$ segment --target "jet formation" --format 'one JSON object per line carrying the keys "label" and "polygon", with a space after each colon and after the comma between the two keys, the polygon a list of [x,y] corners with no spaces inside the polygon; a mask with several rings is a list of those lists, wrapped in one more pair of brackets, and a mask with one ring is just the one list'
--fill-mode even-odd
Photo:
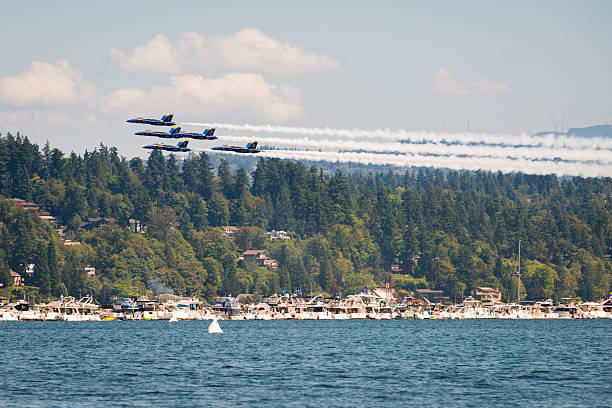
{"label": "jet formation", "polygon": [[[182,132],[180,127],[173,127],[168,132],[148,130],[137,132],[134,135],[143,136],[147,136],[163,138],[173,138],[175,139],[188,138],[199,140],[214,140],[218,138],[214,135],[216,128],[207,128],[202,133],[188,132]],[[127,120],[128,123],[146,124],[160,126],[174,126],[177,124],[172,122],[173,114],[163,115],[161,120],[139,117]],[[176,152],[187,152],[192,150],[187,148],[188,140],[178,142],[177,146],[167,144],[159,143],[143,146],[143,148]],[[256,149],[258,142],[254,141],[244,146],[233,146],[225,145],[211,148],[214,150],[229,151],[239,153],[257,153],[261,151]]]}

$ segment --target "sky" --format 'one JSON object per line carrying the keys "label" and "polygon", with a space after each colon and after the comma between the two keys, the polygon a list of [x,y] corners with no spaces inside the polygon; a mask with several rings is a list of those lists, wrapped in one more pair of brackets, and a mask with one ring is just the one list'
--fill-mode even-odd
{"label": "sky", "polygon": [[[0,133],[19,131],[41,145],[47,141],[66,152],[91,150],[101,143],[117,147],[124,156],[142,155],[142,145],[159,141],[132,135],[141,128],[124,121],[135,116],[157,117],[170,112],[187,131],[203,131],[203,127],[186,123],[236,125],[216,132],[237,141],[255,136],[289,140],[307,137],[311,140],[360,145],[365,139],[346,139],[348,129],[375,139],[383,130],[411,140],[422,138],[434,144],[439,155],[440,135],[478,137],[478,143],[493,147],[489,139],[518,140],[533,132],[612,123],[612,24],[612,1],[540,1],[532,2],[450,1],[334,1],[230,1],[218,2],[185,0],[180,2],[145,1],[65,2],[32,1],[4,3],[0,39],[3,55],[0,71]],[[586,147],[605,157],[595,163],[565,158],[568,164],[603,167],[595,171],[576,174],[610,175],[612,151],[597,143]],[[295,133],[295,129],[329,128],[346,131],[329,134]],[[539,143],[535,160],[559,161],[555,154],[546,154]],[[517,148],[530,144],[509,143],[513,153],[481,156],[509,159]],[[490,168],[511,171],[522,168],[498,163]],[[195,141],[190,143],[205,149],[220,143]],[[267,135],[274,126],[282,126],[291,130]],[[450,163],[462,152],[443,153]],[[261,126],[255,135],[244,124]],[[572,145],[555,140],[552,148]],[[388,151],[390,144],[375,151]],[[549,170],[562,175],[565,170]]]}

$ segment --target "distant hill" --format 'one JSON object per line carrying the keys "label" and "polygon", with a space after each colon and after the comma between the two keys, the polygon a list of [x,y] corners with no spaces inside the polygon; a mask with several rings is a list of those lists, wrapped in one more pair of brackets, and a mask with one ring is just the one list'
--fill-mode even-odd
{"label": "distant hill", "polygon": [[612,137],[612,125],[596,125],[594,126],[585,127],[579,128],[570,128],[568,132],[548,131],[539,132],[532,134],[535,136],[539,136],[551,134],[558,135],[564,135],[571,136],[588,138],[599,137],[603,138]]}
{"label": "distant hill", "polygon": [[[370,171],[361,173],[345,171],[340,162],[337,169],[324,169],[301,162],[257,157],[256,169],[249,175],[243,166],[231,171],[229,162],[221,160],[216,168],[207,152],[188,157],[179,169],[176,157],[153,151],[146,159],[121,157],[118,150],[101,145],[85,155],[69,154],[46,145],[41,149],[23,136],[0,135],[0,284],[0,296],[6,296],[14,280],[11,271],[23,276],[25,286],[15,293],[56,297],[87,293],[104,303],[112,298],[155,294],[161,285],[181,294],[214,300],[218,294],[248,293],[266,296],[285,290],[344,296],[391,281],[391,287],[407,296],[419,288],[441,290],[450,298],[462,298],[480,286],[499,288],[505,301],[515,300],[518,239],[522,239],[522,292],[535,299],[578,297],[588,301],[605,297],[612,288],[612,201],[612,177],[559,179],[553,175],[457,171],[428,168],[406,171]],[[278,264],[251,262],[241,254],[250,249],[266,251]],[[59,236],[55,226],[41,219],[41,209],[62,220],[64,240]],[[88,218],[113,218],[116,222],[83,228]],[[290,240],[268,239],[272,230],[289,232]],[[241,155],[227,155],[228,159],[243,160]],[[31,263],[35,265],[33,273],[25,273]],[[88,274],[90,267],[95,268],[95,277]]]}

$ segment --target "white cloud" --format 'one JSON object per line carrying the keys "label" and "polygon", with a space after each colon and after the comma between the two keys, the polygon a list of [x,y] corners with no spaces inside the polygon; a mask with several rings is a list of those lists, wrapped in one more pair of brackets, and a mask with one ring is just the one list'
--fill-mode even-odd
{"label": "white cloud", "polygon": [[[433,77],[433,87],[436,92],[443,94],[462,95],[486,94],[491,93],[503,93],[512,92],[512,88],[504,82],[495,80],[485,77],[473,79],[459,78],[444,68],[439,68]],[[470,69],[468,71],[474,71]]]}
{"label": "white cloud", "polygon": [[94,86],[84,80],[81,73],[72,68],[67,60],[61,60],[53,64],[42,62],[33,62],[30,70],[22,72],[14,76],[7,76],[0,79],[0,94],[1,102],[13,106],[45,106],[68,105],[91,103],[95,92]]}
{"label": "white cloud", "polygon": [[129,72],[146,72],[174,74],[180,72],[178,62],[180,59],[165,35],[157,34],[154,38],[148,41],[144,44],[135,48],[133,54],[128,56],[126,52],[120,49],[116,48],[111,49],[110,54],[111,59],[117,61],[122,69]]}
{"label": "white cloud", "polygon": [[22,110],[0,111],[1,122],[0,127],[10,129],[14,129],[22,131],[33,130],[46,134],[51,129],[61,129],[65,133],[68,127],[72,132],[77,127],[83,125],[91,126],[99,124],[98,123],[93,112],[86,112],[79,109],[55,109],[46,107],[38,108],[29,107]]}
{"label": "white cloud", "polygon": [[281,42],[254,28],[246,28],[231,35],[207,38],[195,32],[185,32],[173,45],[163,34],[159,34],[144,44],[138,47],[130,54],[120,49],[113,48],[110,53],[111,58],[124,70],[132,72],[149,72],[174,74],[183,72],[249,71],[274,74],[300,74],[313,72],[340,71],[344,69],[341,63],[325,55],[308,52],[293,44]]}
{"label": "white cloud", "polygon": [[137,89],[118,89],[101,100],[102,110],[117,112],[138,112],[180,111],[182,115],[189,114],[205,117],[224,116],[245,119],[268,120],[280,122],[300,117],[305,113],[299,102],[299,92],[287,85],[275,85],[267,82],[258,74],[235,73],[212,79],[197,75],[174,76],[170,78],[170,86],[157,86],[148,91]]}

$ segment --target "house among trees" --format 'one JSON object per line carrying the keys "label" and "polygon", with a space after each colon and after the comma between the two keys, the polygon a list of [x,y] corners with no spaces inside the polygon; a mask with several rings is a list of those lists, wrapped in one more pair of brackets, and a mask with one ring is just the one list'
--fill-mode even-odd
{"label": "house among trees", "polygon": [[31,278],[34,274],[35,264],[27,264],[26,266],[25,273],[27,276],[27,277]]}
{"label": "house among trees", "polygon": [[129,228],[132,233],[144,232],[144,228],[140,220],[130,218],[129,221]]}
{"label": "house among trees", "polygon": [[11,198],[10,200],[12,201],[15,206],[23,210],[29,210],[38,212],[40,209],[39,205],[35,203],[29,202],[26,201],[18,198]]}
{"label": "house among trees", "polygon": [[499,290],[489,287],[477,287],[474,291],[474,298],[484,303],[488,302],[491,303],[501,303],[501,293]]}
{"label": "house among trees", "polygon": [[224,234],[226,236],[231,239],[233,239],[236,233],[239,232],[240,228],[235,226],[223,226],[221,227]]}
{"label": "house among trees", "polygon": [[95,274],[96,270],[94,266],[88,265],[88,266],[84,268],[85,272],[86,272],[87,276],[94,277],[95,277]]}
{"label": "house among trees", "polygon": [[449,298],[444,296],[444,292],[442,290],[422,289],[416,289],[416,292],[422,297],[428,299],[432,303],[449,303]]}
{"label": "house among trees", "polygon": [[58,224],[58,222],[57,218],[51,215],[40,215],[40,218],[44,221],[53,224]]}
{"label": "house among trees", "polygon": [[11,198],[10,201],[12,201],[15,206],[25,211],[35,211],[42,220],[46,222],[55,224],[59,224],[58,219],[45,210],[41,210],[39,205],[35,203],[26,201],[22,199],[16,198]]}
{"label": "house among trees", "polygon": [[24,281],[23,277],[19,274],[11,270],[10,273],[11,276],[13,280],[13,286],[24,286]]}
{"label": "house among trees", "polygon": [[394,273],[392,274],[404,273],[404,271],[403,262],[388,262],[390,263],[385,263],[382,265],[384,270],[387,272]]}
{"label": "house among trees", "polygon": [[262,267],[267,267],[271,269],[277,269],[279,265],[278,261],[274,259],[270,258],[269,253],[265,250],[247,250],[242,253],[243,258],[245,262],[253,262]]}
{"label": "house among trees", "polygon": [[279,231],[273,230],[267,232],[268,237],[273,240],[275,239],[286,240],[290,239],[290,238],[289,234],[285,231]]}
{"label": "house among trees", "polygon": [[85,229],[90,230],[112,223],[116,223],[117,222],[116,218],[110,217],[89,217],[86,222],[81,223],[80,227]]}

